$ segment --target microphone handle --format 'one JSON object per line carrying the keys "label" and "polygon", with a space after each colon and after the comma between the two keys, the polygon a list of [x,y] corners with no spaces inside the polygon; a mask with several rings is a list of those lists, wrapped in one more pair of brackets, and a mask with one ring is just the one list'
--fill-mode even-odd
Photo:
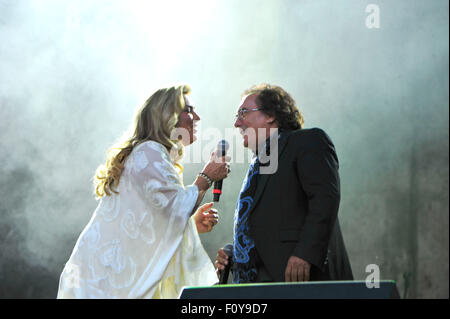
{"label": "microphone handle", "polygon": [[218,202],[222,191],[222,184],[223,180],[219,180],[214,182],[213,191],[213,200],[214,202]]}
{"label": "microphone handle", "polygon": [[227,284],[230,270],[231,265],[230,263],[225,266],[225,268],[220,273],[219,284]]}
{"label": "microphone handle", "polygon": [[[213,202],[219,202],[219,199],[222,192],[222,181],[224,180],[220,180],[215,182],[214,181],[213,192]],[[226,155],[226,151],[225,147],[222,147],[221,157]]]}

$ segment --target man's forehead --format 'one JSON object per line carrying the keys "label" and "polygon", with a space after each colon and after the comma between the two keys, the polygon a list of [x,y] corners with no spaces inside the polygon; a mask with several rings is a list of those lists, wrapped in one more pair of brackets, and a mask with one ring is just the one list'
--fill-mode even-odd
{"label": "man's forehead", "polygon": [[251,106],[254,107],[256,104],[257,93],[252,93],[254,94],[249,94],[242,97],[239,108]]}

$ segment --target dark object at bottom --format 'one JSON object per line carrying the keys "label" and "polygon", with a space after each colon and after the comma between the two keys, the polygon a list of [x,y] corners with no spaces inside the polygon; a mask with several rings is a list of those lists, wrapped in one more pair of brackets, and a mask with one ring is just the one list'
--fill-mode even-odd
{"label": "dark object at bottom", "polygon": [[278,283],[256,284],[226,285],[218,285],[210,287],[185,287],[181,293],[180,299],[399,299],[399,294],[395,282],[391,280],[383,280],[379,282],[379,288],[368,288],[365,281],[336,281],[316,282],[294,283]]}

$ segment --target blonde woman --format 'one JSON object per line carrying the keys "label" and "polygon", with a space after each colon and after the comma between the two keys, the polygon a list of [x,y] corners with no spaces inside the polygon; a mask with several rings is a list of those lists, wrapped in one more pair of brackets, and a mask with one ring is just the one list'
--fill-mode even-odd
{"label": "blonde woman", "polygon": [[94,178],[95,191],[100,200],[92,218],[79,237],[72,253],[62,272],[59,285],[58,298],[177,298],[183,286],[213,285],[217,280],[214,268],[200,241],[198,233],[210,231],[217,222],[217,211],[212,209],[212,203],[199,206],[212,181],[226,178],[229,172],[228,158],[215,158],[214,154],[191,186],[184,186],[181,175],[182,167],[180,163],[184,146],[191,144],[196,139],[195,123],[200,120],[187,96],[191,91],[187,85],[157,90],[136,113],[132,133],[122,142],[109,149],[106,164],[99,167]]}

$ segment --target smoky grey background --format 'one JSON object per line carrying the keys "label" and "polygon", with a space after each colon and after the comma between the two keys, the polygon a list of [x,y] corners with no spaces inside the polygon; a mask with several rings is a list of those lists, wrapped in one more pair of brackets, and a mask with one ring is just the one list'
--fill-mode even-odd
{"label": "smoky grey background", "polygon": [[[90,218],[97,204],[93,196],[92,177],[97,166],[105,160],[106,150],[130,125],[134,110],[157,88],[185,82],[192,86],[192,97],[201,118],[202,128],[231,129],[242,91],[255,83],[267,82],[280,85],[293,95],[306,120],[306,127],[319,127],[325,130],[335,143],[339,159],[342,191],[339,218],[356,280],[365,280],[367,264],[378,264],[381,278],[395,280],[403,298],[448,298],[449,250],[448,205],[449,148],[448,37],[448,0],[389,0],[369,1],[357,0],[173,1],[136,1],[0,0],[0,298],[55,298],[60,274],[80,233]],[[217,249],[232,240],[234,207],[247,167],[246,163],[233,163],[231,176],[225,180],[221,200],[215,207],[220,211],[220,222],[211,234],[200,235],[206,250],[213,260]],[[366,6],[372,3],[380,7],[380,29],[366,28]],[[185,163],[184,184],[190,184],[203,164]],[[207,136],[198,137],[208,147],[217,143]],[[236,139],[233,148],[241,147],[240,140]],[[213,200],[209,193],[204,202]]]}

